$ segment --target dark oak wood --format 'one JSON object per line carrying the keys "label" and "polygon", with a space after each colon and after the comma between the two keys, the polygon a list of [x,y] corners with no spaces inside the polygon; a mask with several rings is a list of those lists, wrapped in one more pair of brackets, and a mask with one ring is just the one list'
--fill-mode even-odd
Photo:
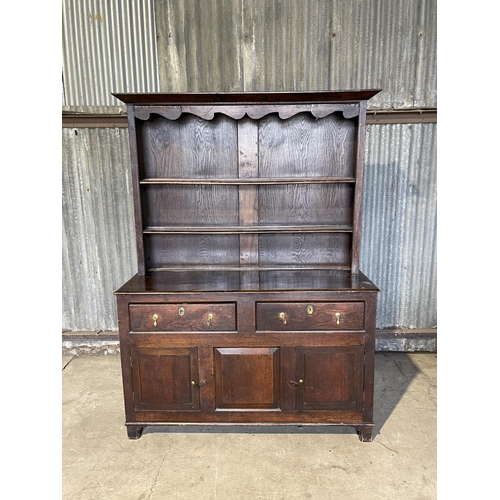
{"label": "dark oak wood", "polygon": [[302,103],[315,102],[319,103],[338,102],[356,102],[362,100],[367,100],[379,93],[382,89],[368,89],[363,90],[319,91],[291,92],[237,92],[221,93],[209,92],[187,93],[111,93],[118,99],[125,103],[141,105],[182,104],[214,104],[212,105],[231,103],[235,104],[252,105],[260,103],[270,104],[281,103]]}
{"label": "dark oak wood", "polygon": [[363,368],[364,346],[322,346],[320,347],[299,347],[295,350],[297,354],[296,373],[296,381],[291,382],[292,385],[297,384],[297,411],[318,410],[363,410]]}
{"label": "dark oak wood", "polygon": [[230,409],[235,410],[280,409],[280,355],[279,348],[273,347],[241,347],[239,348],[214,348],[215,360],[216,410],[225,410]]}
{"label": "dark oak wood", "polygon": [[345,330],[364,330],[364,302],[305,302],[287,303],[265,302],[256,304],[257,330],[282,331],[322,331]]}
{"label": "dark oak wood", "polygon": [[176,304],[161,304],[157,305],[131,304],[129,308],[131,332],[145,332],[158,331],[162,332],[181,331],[215,331],[236,330],[235,304],[208,304],[184,303]]}
{"label": "dark oak wood", "polygon": [[134,391],[134,410],[177,410],[182,411],[199,410],[198,377],[198,357],[196,348],[158,347],[143,347],[139,345],[132,348],[131,365],[133,373]]}
{"label": "dark oak wood", "polygon": [[138,259],[138,273],[116,290],[127,433],[130,439],[140,438],[144,426],[175,424],[283,424],[352,425],[364,442],[373,438],[374,342],[378,288],[359,270],[366,101],[379,91],[348,91],[254,93],[114,94],[128,105],[128,111]]}
{"label": "dark oak wood", "polygon": [[127,427],[127,434],[130,440],[131,439],[138,439],[140,438],[142,434],[143,426],[129,425]]}

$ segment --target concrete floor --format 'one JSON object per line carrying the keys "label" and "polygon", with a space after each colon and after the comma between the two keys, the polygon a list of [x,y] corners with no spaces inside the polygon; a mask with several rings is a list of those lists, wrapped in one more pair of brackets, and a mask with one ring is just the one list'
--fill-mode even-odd
{"label": "concrete floor", "polygon": [[360,443],[354,429],[316,428],[237,427],[221,428],[207,426],[191,427],[146,428],[140,440],[128,440],[125,428],[119,356],[63,356],[62,395],[62,491],[64,500],[151,500],[168,499],[211,500],[264,499],[362,500],[369,499],[427,500],[436,498],[436,387],[437,357],[435,353],[376,353],[375,438],[372,443]]}

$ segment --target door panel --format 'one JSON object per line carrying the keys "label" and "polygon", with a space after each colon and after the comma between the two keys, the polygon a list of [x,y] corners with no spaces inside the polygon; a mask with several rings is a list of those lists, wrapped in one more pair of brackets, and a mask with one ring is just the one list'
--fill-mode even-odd
{"label": "door panel", "polygon": [[230,409],[234,410],[279,409],[280,405],[280,363],[279,348],[273,347],[269,348],[216,348],[214,353],[215,357],[216,410]]}
{"label": "door panel", "polygon": [[299,347],[295,350],[297,354],[296,363],[296,372],[297,380],[293,382],[297,387],[297,411],[320,410],[338,410],[342,409],[361,410],[363,405],[363,368],[364,346],[335,346],[333,347]]}
{"label": "door panel", "polygon": [[198,380],[197,348],[159,348],[134,346],[131,352],[134,392],[134,406],[136,410],[174,410],[183,411],[200,409],[199,397]]}

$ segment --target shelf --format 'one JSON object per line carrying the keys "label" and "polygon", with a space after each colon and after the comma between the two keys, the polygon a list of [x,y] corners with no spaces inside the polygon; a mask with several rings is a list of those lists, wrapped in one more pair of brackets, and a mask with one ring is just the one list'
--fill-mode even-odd
{"label": "shelf", "polygon": [[187,265],[183,266],[179,265],[175,265],[162,267],[152,267],[147,269],[147,273],[154,272],[165,272],[170,271],[174,272],[199,271],[239,271],[243,272],[260,271],[312,271],[316,270],[343,271],[350,270],[350,266],[320,264],[294,264],[283,264],[285,265],[263,266],[256,265],[250,266],[212,265]]}
{"label": "shelf", "polygon": [[242,185],[283,184],[308,184],[312,183],[316,184],[329,183],[356,183],[355,177],[311,177],[299,178],[295,177],[285,178],[254,177],[252,178],[212,178],[208,179],[204,178],[148,178],[140,180],[140,184],[145,185],[171,184],[178,185]]}
{"label": "shelf", "polygon": [[144,227],[143,234],[220,234],[275,233],[349,233],[353,231],[352,225],[293,225],[271,225],[267,226],[167,226],[169,227],[150,226]]}

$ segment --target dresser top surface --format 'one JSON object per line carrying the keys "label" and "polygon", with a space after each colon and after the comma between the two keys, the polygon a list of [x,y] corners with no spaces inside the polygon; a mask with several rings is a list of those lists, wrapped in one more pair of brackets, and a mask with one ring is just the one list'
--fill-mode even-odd
{"label": "dresser top surface", "polygon": [[376,292],[380,290],[362,273],[352,275],[350,271],[316,270],[298,270],[290,271],[282,270],[280,271],[159,271],[144,275],[137,274],[117,290],[114,294],[150,293],[207,292],[235,292],[242,291],[246,292],[277,291],[315,291]]}
{"label": "dresser top surface", "polygon": [[145,105],[156,105],[165,104],[169,105],[190,104],[236,105],[269,104],[318,103],[356,101],[367,100],[379,93],[382,89],[365,89],[359,90],[317,91],[295,92],[231,92],[227,93],[219,92],[177,93],[111,93],[115,97],[126,104]]}

